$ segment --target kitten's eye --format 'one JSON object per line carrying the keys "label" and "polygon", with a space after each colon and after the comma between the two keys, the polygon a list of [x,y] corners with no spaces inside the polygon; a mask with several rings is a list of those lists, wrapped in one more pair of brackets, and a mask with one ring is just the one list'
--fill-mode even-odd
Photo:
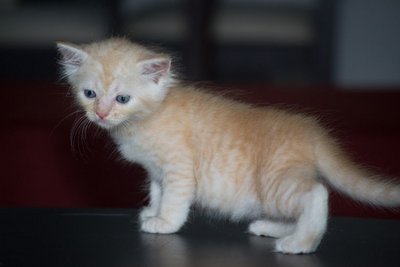
{"label": "kitten's eye", "polygon": [[88,98],[95,98],[96,96],[96,95],[95,91],[88,89],[84,89],[84,95]]}
{"label": "kitten's eye", "polygon": [[126,104],[130,99],[130,96],[128,95],[119,95],[116,97],[116,101],[122,104]]}

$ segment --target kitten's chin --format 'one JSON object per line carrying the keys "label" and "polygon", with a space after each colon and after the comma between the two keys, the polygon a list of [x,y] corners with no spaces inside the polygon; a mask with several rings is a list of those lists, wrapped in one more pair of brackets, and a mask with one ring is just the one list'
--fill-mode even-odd
{"label": "kitten's chin", "polygon": [[99,127],[106,130],[111,130],[117,128],[123,124],[124,122],[124,120],[113,118],[114,119],[109,119],[107,118],[101,119],[96,116],[94,116],[91,114],[87,114],[87,118],[93,123]]}
{"label": "kitten's chin", "polygon": [[115,126],[116,125],[112,124],[106,122],[100,121],[96,121],[95,124],[99,127],[104,129],[109,130],[115,127]]}
{"label": "kitten's chin", "polygon": [[106,130],[110,130],[118,126],[120,124],[118,123],[113,122],[106,120],[92,120],[92,122],[94,122],[97,126]]}

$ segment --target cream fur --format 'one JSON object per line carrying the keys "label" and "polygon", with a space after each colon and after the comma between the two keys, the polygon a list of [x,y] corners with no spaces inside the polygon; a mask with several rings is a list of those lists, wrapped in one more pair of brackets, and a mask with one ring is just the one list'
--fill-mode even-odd
{"label": "cream fur", "polygon": [[[59,49],[63,57],[61,61],[64,72],[76,95],[77,101],[85,111],[88,119],[108,131],[125,159],[143,165],[149,173],[150,204],[140,213],[141,231],[164,234],[178,231],[187,219],[190,208],[194,203],[236,220],[243,219],[255,220],[249,227],[250,233],[278,238],[275,251],[286,253],[307,253],[315,251],[326,229],[328,213],[328,192],[317,176],[321,173],[327,182],[339,190],[357,199],[387,206],[400,205],[400,187],[374,178],[367,172],[354,165],[334,143],[329,135],[314,118],[268,107],[255,107],[209,93],[192,86],[183,85],[174,79],[170,68],[171,60],[167,55],[158,53],[123,39],[110,39],[105,41],[82,46],[59,44]],[[117,95],[127,95],[131,97],[129,102],[122,104],[116,101]],[[96,98],[87,98],[84,93],[85,88],[96,92]]]}

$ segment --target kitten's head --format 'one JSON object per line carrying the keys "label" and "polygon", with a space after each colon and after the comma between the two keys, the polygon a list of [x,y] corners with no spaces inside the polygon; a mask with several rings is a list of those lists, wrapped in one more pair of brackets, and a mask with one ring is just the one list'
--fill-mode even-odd
{"label": "kitten's head", "polygon": [[153,112],[163,100],[173,80],[170,68],[171,59],[163,54],[157,53],[123,39],[114,38],[108,40],[81,46],[63,43],[58,43],[57,46],[61,56],[62,73],[68,81],[79,104],[84,109],[89,120],[106,129],[111,129],[125,122],[142,119]]}

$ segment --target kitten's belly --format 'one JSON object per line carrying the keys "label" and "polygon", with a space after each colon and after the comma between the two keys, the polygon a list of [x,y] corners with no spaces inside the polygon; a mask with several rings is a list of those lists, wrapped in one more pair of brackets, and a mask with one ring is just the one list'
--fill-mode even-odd
{"label": "kitten's belly", "polygon": [[261,207],[252,181],[253,179],[247,173],[242,176],[233,175],[233,173],[222,173],[219,171],[207,171],[209,172],[204,172],[198,180],[197,187],[196,202],[204,207],[230,217],[235,220],[246,218],[258,217],[261,213]]}

